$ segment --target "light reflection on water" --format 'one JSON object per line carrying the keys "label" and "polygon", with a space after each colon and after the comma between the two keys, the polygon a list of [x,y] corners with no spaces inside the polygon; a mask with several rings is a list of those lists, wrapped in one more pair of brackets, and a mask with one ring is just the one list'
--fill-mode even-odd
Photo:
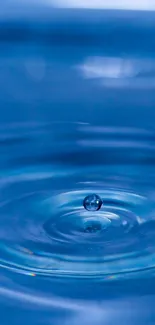
{"label": "light reflection on water", "polygon": [[[88,11],[86,23],[81,13],[56,12],[56,19],[38,20],[33,21],[32,15],[28,25],[18,21],[2,23],[0,63],[0,102],[1,106],[0,127],[0,255],[1,278],[0,293],[2,325],[12,324],[74,324],[110,325],[117,324],[154,324],[155,316],[153,302],[154,293],[155,247],[155,197],[154,193],[155,175],[155,131],[154,124],[155,116],[154,105],[155,101],[154,86],[155,75],[154,44],[151,38],[155,27],[149,20],[151,12],[146,17],[138,12],[136,16],[124,12],[127,22],[123,18],[123,14],[107,14],[99,12],[93,14]],[[103,205],[99,211],[86,211],[83,206],[83,198],[92,193],[96,193],[103,199]],[[98,231],[85,231],[95,225]],[[68,23],[65,17],[70,17]]]}
{"label": "light reflection on water", "polygon": [[139,88],[143,89],[150,88],[155,88],[155,61],[147,58],[134,60],[132,59],[119,58],[95,57],[87,58],[83,64],[77,67],[85,79],[97,79],[101,82],[98,84],[106,87],[123,88],[127,87],[134,88]]}

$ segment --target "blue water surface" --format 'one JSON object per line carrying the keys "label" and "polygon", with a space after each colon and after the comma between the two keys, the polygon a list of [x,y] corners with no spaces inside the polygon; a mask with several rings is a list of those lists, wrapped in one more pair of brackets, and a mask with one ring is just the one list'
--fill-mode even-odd
{"label": "blue water surface", "polygon": [[[118,325],[155,325],[154,301],[155,297],[155,55],[155,12],[144,12],[52,9],[48,10],[43,6],[26,10],[2,10],[0,18],[0,216],[0,325],[28,325]],[[100,196],[103,202],[101,209],[97,211],[86,211],[83,206],[83,201],[86,196],[94,193]]]}

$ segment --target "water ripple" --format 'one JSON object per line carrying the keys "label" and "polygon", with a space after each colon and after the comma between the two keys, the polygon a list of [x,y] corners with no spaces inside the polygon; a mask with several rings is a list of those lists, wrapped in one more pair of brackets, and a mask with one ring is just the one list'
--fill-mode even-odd
{"label": "water ripple", "polygon": [[[17,163],[16,168],[2,170],[0,177],[0,266],[19,273],[52,277],[87,278],[101,279],[106,282],[120,278],[134,278],[142,274],[146,275],[154,272],[155,262],[154,249],[155,245],[154,234],[155,216],[154,182],[155,172],[153,164],[148,170],[147,164],[141,163],[144,158],[154,157],[153,131],[126,128],[118,129],[110,126],[103,129],[99,126],[93,126],[79,123],[71,124],[69,130],[66,124],[62,125],[55,123],[52,128],[44,125],[35,126],[33,130],[29,135],[35,145],[35,152],[25,144],[25,155],[33,164],[28,164],[20,152],[16,153],[12,152],[11,160]],[[103,205],[99,211],[86,211],[83,206],[83,198],[92,193],[96,193],[103,199]],[[42,161],[38,162],[39,143],[41,137],[43,145],[49,136],[53,138],[53,143],[45,146],[42,152]],[[95,164],[93,159],[94,153],[94,141],[101,144],[95,151],[96,159]],[[25,126],[19,133],[19,140],[22,133],[27,134],[29,126]],[[105,163],[105,147],[108,147],[109,163]],[[132,169],[130,164],[124,164],[123,156],[129,163],[132,149]],[[44,158],[47,154],[51,155],[51,159],[45,163]],[[124,139],[129,139],[129,143],[135,145],[135,152],[132,145],[127,145]],[[23,157],[23,167],[18,168],[18,163]],[[63,149],[64,143],[70,143],[69,147]],[[90,148],[92,155],[92,163],[89,156]],[[10,131],[16,133],[16,129],[12,127]],[[64,162],[63,157],[67,157],[68,153],[68,160]],[[112,152],[118,147],[119,151]],[[59,149],[56,145],[59,141]],[[62,147],[61,156],[59,150]],[[19,145],[17,140],[15,145]],[[1,131],[2,135],[5,128]],[[59,131],[63,128],[63,132]]]}

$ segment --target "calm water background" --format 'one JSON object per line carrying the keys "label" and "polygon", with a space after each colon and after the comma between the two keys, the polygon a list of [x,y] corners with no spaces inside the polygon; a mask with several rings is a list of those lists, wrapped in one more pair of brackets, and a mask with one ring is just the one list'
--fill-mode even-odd
{"label": "calm water background", "polygon": [[[50,12],[41,6],[30,10],[2,10],[0,24],[0,220],[0,325],[32,325],[76,325],[155,324],[154,302],[155,296],[155,166],[155,37],[155,16],[153,12],[58,10],[54,9]],[[91,213],[84,210],[82,203],[85,196],[91,193],[97,193],[103,198],[103,205],[100,211]]]}

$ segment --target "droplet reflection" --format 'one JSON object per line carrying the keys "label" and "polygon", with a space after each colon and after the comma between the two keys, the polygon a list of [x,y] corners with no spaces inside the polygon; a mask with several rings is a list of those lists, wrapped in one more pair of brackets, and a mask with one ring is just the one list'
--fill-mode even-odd
{"label": "droplet reflection", "polygon": [[90,221],[86,223],[84,230],[85,233],[94,233],[98,232],[102,230],[102,226],[101,223],[100,223],[96,221],[91,221],[90,223]]}

